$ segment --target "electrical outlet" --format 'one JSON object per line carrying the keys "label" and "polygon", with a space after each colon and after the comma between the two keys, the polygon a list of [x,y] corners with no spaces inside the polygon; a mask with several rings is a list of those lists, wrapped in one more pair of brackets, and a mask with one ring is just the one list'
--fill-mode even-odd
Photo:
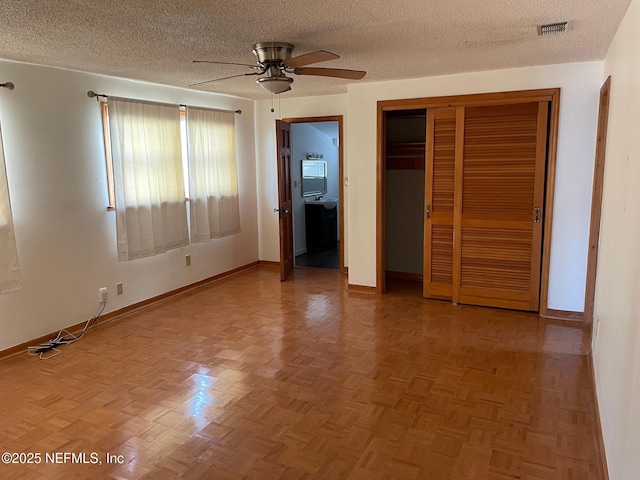
{"label": "electrical outlet", "polygon": [[189,254],[185,255],[185,263],[187,267],[190,266],[191,266],[191,256],[192,255]]}
{"label": "electrical outlet", "polygon": [[123,283],[117,283],[116,286],[116,291],[117,295],[122,295],[123,293]]}
{"label": "electrical outlet", "polygon": [[99,295],[99,303],[105,303],[107,300],[107,289],[106,287],[102,287],[98,289]]}

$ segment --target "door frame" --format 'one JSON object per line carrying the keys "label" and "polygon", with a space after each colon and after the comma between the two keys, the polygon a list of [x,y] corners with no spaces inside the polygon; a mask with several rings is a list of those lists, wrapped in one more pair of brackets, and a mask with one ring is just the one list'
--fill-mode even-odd
{"label": "door frame", "polygon": [[603,187],[605,168],[605,163],[610,95],[611,77],[610,75],[603,85],[600,91],[596,146],[592,198],[590,224],[590,230],[586,280],[585,290],[584,323],[589,324],[593,323],[599,241],[602,207]]}
{"label": "door frame", "polygon": [[376,293],[382,294],[386,291],[385,268],[385,248],[386,244],[385,233],[386,158],[385,151],[385,113],[389,111],[415,109],[427,109],[463,106],[475,106],[542,101],[548,101],[550,105],[550,114],[548,130],[548,144],[545,183],[545,196],[541,275],[540,286],[539,315],[547,315],[548,289],[553,208],[559,121],[560,88],[543,89],[434,97],[381,101],[377,101],[377,166],[376,201]]}
{"label": "door frame", "polygon": [[344,258],[345,246],[345,239],[344,234],[345,230],[344,219],[344,158],[343,125],[343,115],[334,115],[330,116],[301,117],[289,118],[284,118],[281,120],[290,124],[303,123],[311,123],[334,122],[338,122],[338,162],[339,170],[338,174],[339,188],[338,208],[339,230],[339,260],[340,258],[339,269],[340,273],[346,273]]}

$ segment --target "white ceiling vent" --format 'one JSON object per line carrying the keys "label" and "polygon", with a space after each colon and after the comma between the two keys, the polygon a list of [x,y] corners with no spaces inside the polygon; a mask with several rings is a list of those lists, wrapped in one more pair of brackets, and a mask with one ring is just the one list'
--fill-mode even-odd
{"label": "white ceiling vent", "polygon": [[538,35],[545,35],[557,33],[562,33],[567,31],[570,29],[572,22],[568,21],[560,22],[541,25],[537,26]]}

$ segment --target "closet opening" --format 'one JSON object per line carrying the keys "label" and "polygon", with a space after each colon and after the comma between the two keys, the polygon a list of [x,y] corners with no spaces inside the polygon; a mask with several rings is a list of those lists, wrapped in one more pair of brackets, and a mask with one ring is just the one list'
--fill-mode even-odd
{"label": "closet opening", "polygon": [[423,231],[425,179],[426,109],[408,109],[385,112],[385,175],[386,179],[384,196],[386,217],[385,228],[385,280],[389,291],[401,290],[420,296],[422,291],[423,269],[423,251],[424,235]]}
{"label": "closet opening", "polygon": [[450,301],[454,303],[496,307],[538,312],[547,315],[547,303],[560,89],[522,91],[385,101],[378,102],[378,123],[376,283],[378,293],[383,293],[397,280],[422,284],[422,297]]}

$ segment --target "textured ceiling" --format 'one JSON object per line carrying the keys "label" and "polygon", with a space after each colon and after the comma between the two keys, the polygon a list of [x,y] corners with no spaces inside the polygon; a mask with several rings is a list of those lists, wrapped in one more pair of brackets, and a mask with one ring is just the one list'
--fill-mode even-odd
{"label": "textured ceiling", "polygon": [[[263,41],[284,41],[295,45],[294,56],[321,49],[337,53],[342,58],[313,66],[366,70],[368,74],[361,83],[514,67],[596,60],[602,59],[631,0],[384,0],[280,0],[259,2],[244,0],[4,0],[0,12],[0,58],[72,69],[184,87],[192,83],[250,71],[242,67],[191,63],[193,59],[254,63],[251,44]],[[293,97],[347,92],[348,80],[294,75],[293,90],[282,95]],[[245,77],[204,85],[200,89],[258,99],[270,97],[255,82],[256,77]],[[536,24],[573,20],[573,29],[567,33],[537,37]]]}

